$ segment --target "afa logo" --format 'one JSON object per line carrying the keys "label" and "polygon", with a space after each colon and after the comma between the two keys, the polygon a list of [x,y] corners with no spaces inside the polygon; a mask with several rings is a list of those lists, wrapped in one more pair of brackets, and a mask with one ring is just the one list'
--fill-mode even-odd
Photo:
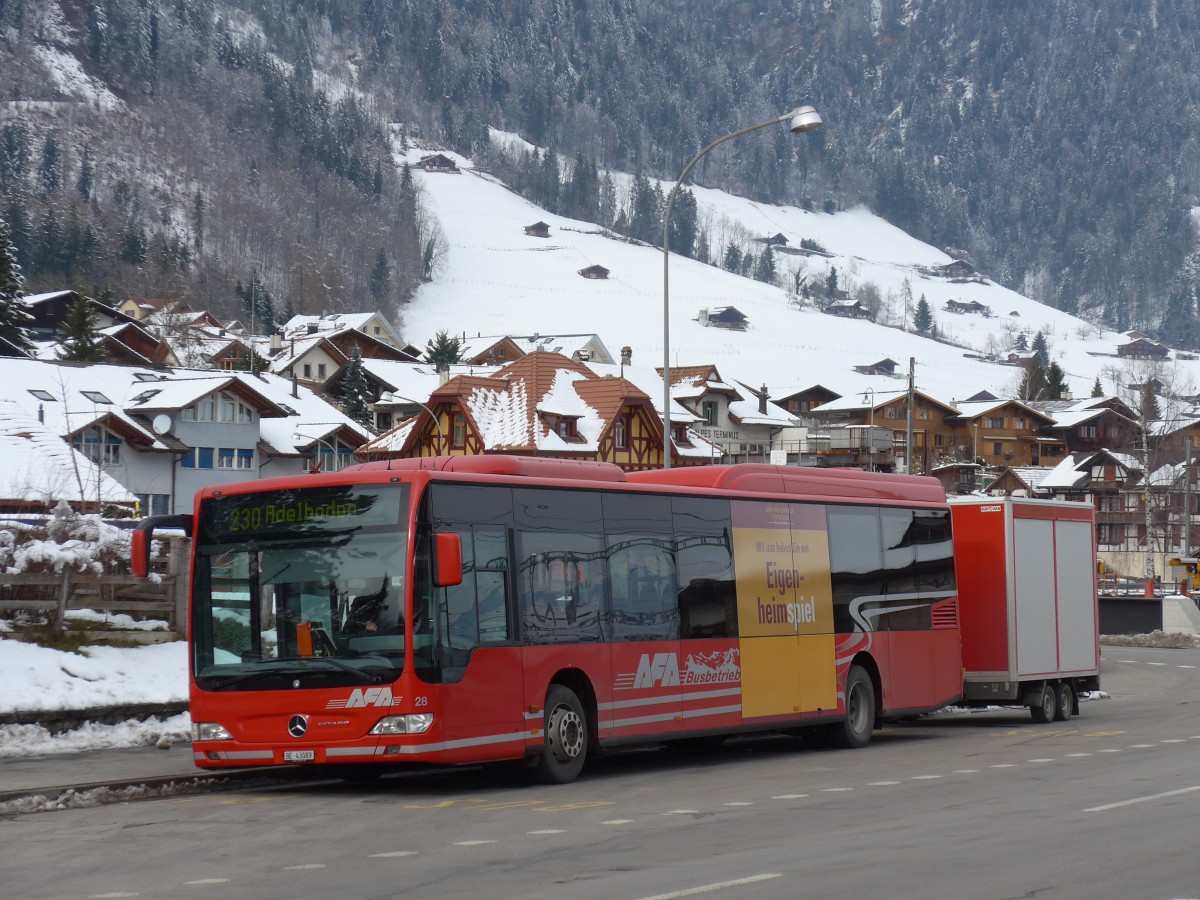
{"label": "afa logo", "polygon": [[690,653],[681,670],[676,653],[641,654],[636,673],[621,673],[614,679],[614,689],[621,690],[663,688],[709,684],[737,684],[741,679],[739,651],[736,647],[707,653]]}
{"label": "afa logo", "polygon": [[680,683],[677,657],[676,653],[657,653],[652,656],[645,654],[641,656],[638,669],[632,687],[636,689],[649,688],[657,686],[666,687],[678,686]]}
{"label": "afa logo", "polygon": [[390,687],[372,687],[367,689],[357,688],[352,691],[348,698],[339,700],[331,700],[327,702],[326,709],[378,707],[390,707],[401,703],[402,697],[393,697]]}

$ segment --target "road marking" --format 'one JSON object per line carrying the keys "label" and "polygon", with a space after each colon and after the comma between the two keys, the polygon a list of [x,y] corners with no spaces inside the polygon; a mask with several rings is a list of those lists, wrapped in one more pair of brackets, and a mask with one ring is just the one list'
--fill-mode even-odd
{"label": "road marking", "polygon": [[1053,762],[1056,760],[1053,758],[1034,758],[1026,761],[1032,763],[1046,763]]}
{"label": "road marking", "polygon": [[1101,753],[1119,753],[1123,751],[1119,748],[1105,748],[1098,751]]}
{"label": "road marking", "polygon": [[630,819],[614,819],[601,822],[602,825],[618,825],[629,824],[634,821]]}
{"label": "road marking", "polygon": [[673,810],[660,814],[666,816],[675,815],[690,815],[697,814],[698,810],[686,809],[682,809],[678,810]]}
{"label": "road marking", "polygon": [[961,769],[957,770],[953,770],[955,774],[976,774],[981,770],[975,769]]}
{"label": "road marking", "polygon": [[988,767],[998,769],[1000,769],[1016,767],[1016,764],[994,764]]}
{"label": "road marking", "polygon": [[604,806],[614,805],[616,801],[579,801],[555,806],[549,806],[537,807],[532,811],[541,812],[553,812],[579,810]]}
{"label": "road marking", "polygon": [[209,878],[207,879],[201,879],[186,881],[182,884],[189,885],[202,886],[206,885],[223,884],[229,883],[231,879],[223,878]]}
{"label": "road marking", "polygon": [[1122,730],[1115,730],[1111,731],[1103,731],[1087,733],[1083,736],[1092,737],[1101,737],[1116,736],[1125,734],[1126,732]]}
{"label": "road marking", "polygon": [[783,800],[789,800],[805,798],[810,795],[800,793],[802,794],[791,794],[775,795],[770,799]]}
{"label": "road marking", "polygon": [[869,783],[869,786],[894,786],[900,784],[900,782],[894,781],[878,781],[876,782]]}
{"label": "road marking", "polygon": [[1187,669],[1192,669],[1196,668],[1195,666],[1191,665],[1177,665],[1178,668]]}
{"label": "road marking", "polygon": [[1145,664],[1152,666],[1165,666],[1168,664],[1161,662],[1148,662]]}
{"label": "road marking", "polygon": [[1130,746],[1131,749],[1135,749],[1152,748],[1157,745],[1151,744],[1135,744]]}
{"label": "road marking", "polygon": [[96,895],[89,895],[89,900],[108,900],[108,898],[131,898],[140,896],[139,894],[126,892],[113,892]]}
{"label": "road marking", "polygon": [[1078,752],[1067,754],[1068,757],[1076,758],[1085,757],[1092,755],[1091,753],[1087,752]]}
{"label": "road marking", "polygon": [[392,851],[374,854],[371,854],[369,858],[396,858],[416,855],[416,851]]}
{"label": "road marking", "polygon": [[911,780],[930,780],[939,779],[943,777],[942,775],[919,775],[917,776],[913,776]]}
{"label": "road marking", "polygon": [[752,806],[753,802],[737,801],[732,802],[728,802],[722,805],[729,807],[745,807]]}
{"label": "road marking", "polygon": [[496,843],[496,840],[468,840],[464,841],[453,842],[459,846],[475,846],[487,844]]}
{"label": "road marking", "polygon": [[722,890],[728,888],[739,887],[775,879],[782,877],[781,873],[766,873],[759,875],[751,876],[731,881],[715,883],[647,897],[641,900],[669,900]]}
{"label": "road marking", "polygon": [[537,835],[558,834],[565,833],[565,829],[543,829],[526,832],[530,835]]}
{"label": "road marking", "polygon": [[283,871],[300,870],[313,870],[326,868],[326,864],[313,863],[305,864],[283,867]]}
{"label": "road marking", "polygon": [[1185,743],[1185,739],[1165,739],[1159,742],[1165,744]]}
{"label": "road marking", "polygon": [[849,792],[855,789],[851,787],[832,787],[830,788],[822,789],[822,792]]}
{"label": "road marking", "polygon": [[1084,812],[1096,812],[1109,810],[1181,795],[1200,790],[1200,786],[1192,786],[1177,790],[1146,796],[1085,809]]}

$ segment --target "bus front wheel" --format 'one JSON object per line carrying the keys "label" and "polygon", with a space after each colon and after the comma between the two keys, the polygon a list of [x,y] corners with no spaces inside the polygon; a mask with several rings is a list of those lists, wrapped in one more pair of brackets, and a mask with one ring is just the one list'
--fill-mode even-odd
{"label": "bus front wheel", "polygon": [[544,745],[537,764],[537,777],[543,783],[564,784],[574,780],[582,770],[586,759],[588,743],[587,722],[582,704],[574,692],[562,685],[552,685],[548,693],[545,708],[545,726]]}
{"label": "bus front wheel", "polygon": [[847,749],[855,749],[863,747],[869,743],[874,726],[875,714],[875,695],[873,683],[868,673],[861,666],[853,665],[848,672],[845,693],[846,714],[843,721],[830,727],[830,738],[835,746]]}

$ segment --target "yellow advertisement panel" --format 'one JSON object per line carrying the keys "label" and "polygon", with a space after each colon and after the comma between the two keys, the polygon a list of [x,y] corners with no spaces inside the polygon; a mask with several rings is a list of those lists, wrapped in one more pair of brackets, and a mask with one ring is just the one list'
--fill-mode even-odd
{"label": "yellow advertisement panel", "polygon": [[823,505],[734,501],[731,505],[739,622],[742,675],[742,715],[746,718],[833,709],[836,705],[836,680],[833,641],[832,592],[829,571],[828,536]]}

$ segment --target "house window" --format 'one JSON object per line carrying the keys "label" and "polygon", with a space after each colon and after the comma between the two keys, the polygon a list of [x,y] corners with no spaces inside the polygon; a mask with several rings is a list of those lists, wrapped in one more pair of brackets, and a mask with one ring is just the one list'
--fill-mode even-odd
{"label": "house window", "polygon": [[245,404],[238,402],[238,422],[241,424],[249,424],[254,422],[254,410]]}
{"label": "house window", "polygon": [[624,417],[620,417],[615,420],[613,428],[613,437],[614,447],[618,449],[627,449],[627,435],[626,422]]}
{"label": "house window", "polygon": [[217,467],[220,469],[230,469],[234,468],[235,453],[234,448],[219,448],[217,454]]}
{"label": "house window", "polygon": [[925,408],[918,409],[918,416],[920,420],[927,420],[929,411]]}
{"label": "house window", "polygon": [[1004,427],[1004,420],[1002,416],[986,416],[984,419],[984,428],[1001,429]]}
{"label": "house window", "polygon": [[375,420],[376,430],[380,432],[386,431],[392,429],[392,414],[389,412],[377,412],[375,414]]}
{"label": "house window", "polygon": [[1080,426],[1078,432],[1080,437],[1084,438],[1093,439],[1097,438],[1098,435],[1097,430],[1097,426],[1093,425],[1083,425],[1085,426]]}
{"label": "house window", "polygon": [[102,393],[97,391],[81,391],[82,395],[87,399],[96,404],[107,404],[111,405],[113,402]]}
{"label": "house window", "polygon": [[199,400],[195,407],[196,411],[196,421],[205,422],[209,422],[214,421],[215,411],[216,405],[214,397],[210,396]]}
{"label": "house window", "polygon": [[106,429],[100,426],[93,426],[82,430],[72,441],[73,447],[95,464],[106,466],[115,466],[120,464],[120,456],[121,440]]}
{"label": "house window", "polygon": [[236,413],[236,400],[230,395],[222,392],[219,396],[219,421],[225,423],[231,423],[235,421]]}
{"label": "house window", "polygon": [[941,433],[936,433],[934,436],[934,447],[940,448],[944,446],[944,435]]}
{"label": "house window", "polygon": [[560,438],[568,438],[572,436],[572,422],[562,418],[557,425],[557,432]]}
{"label": "house window", "polygon": [[164,515],[169,512],[169,504],[170,496],[166,494],[138,494],[139,512],[141,516]]}
{"label": "house window", "polygon": [[238,449],[237,453],[236,468],[243,470],[249,470],[254,468],[254,451],[249,449]]}
{"label": "house window", "polygon": [[210,447],[198,447],[190,450],[180,458],[180,467],[190,469],[213,469],[214,448]]}
{"label": "house window", "polygon": [[701,405],[702,416],[707,424],[714,427],[717,423],[718,405],[716,401],[703,401]]}
{"label": "house window", "polygon": [[992,456],[1001,456],[1003,452],[1003,444],[999,442],[995,442],[993,445],[993,449]]}
{"label": "house window", "polygon": [[312,374],[312,367],[310,363],[304,363],[302,369],[303,367],[303,377],[307,380],[311,380]]}
{"label": "house window", "polygon": [[374,335],[378,335],[382,332],[380,326],[373,326],[373,333]]}
{"label": "house window", "polygon": [[326,377],[326,364],[320,362],[317,366],[317,374],[318,380],[324,381]]}
{"label": "house window", "polygon": [[1097,524],[1097,540],[1098,544],[1109,545],[1118,545],[1123,541],[1122,526],[1114,524]]}
{"label": "house window", "polygon": [[461,414],[454,414],[452,418],[452,433],[451,446],[455,448],[465,448],[465,417]]}
{"label": "house window", "polygon": [[672,439],[676,442],[682,444],[691,444],[690,437],[688,433],[688,429],[686,425],[673,425],[671,430],[672,432]]}
{"label": "house window", "polygon": [[33,395],[36,398],[43,401],[54,401],[55,397],[47,391],[39,389],[29,389],[29,393]]}
{"label": "house window", "polygon": [[1015,430],[1020,431],[1026,430],[1026,420],[1021,417],[1016,417],[1014,420],[1014,426]]}

